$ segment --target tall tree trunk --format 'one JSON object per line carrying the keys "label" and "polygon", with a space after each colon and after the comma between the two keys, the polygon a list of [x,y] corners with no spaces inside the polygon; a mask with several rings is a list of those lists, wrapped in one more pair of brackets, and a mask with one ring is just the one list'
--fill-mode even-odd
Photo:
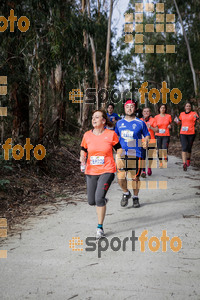
{"label": "tall tree trunk", "polygon": [[56,111],[56,120],[54,120],[55,122],[55,130],[54,135],[56,143],[59,144],[59,137],[60,125],[61,111],[62,103],[61,99],[62,87],[62,64],[60,63],[59,62],[56,66],[55,71],[55,89]]}
{"label": "tall tree trunk", "polygon": [[43,117],[43,85],[42,81],[41,64],[39,54],[39,43],[41,42],[37,33],[36,48],[36,54],[37,66],[38,84],[38,101],[39,119],[39,143],[41,143],[43,139],[44,132]]}
{"label": "tall tree trunk", "polygon": [[41,143],[43,139],[44,132],[43,129],[44,129],[43,122],[43,87],[41,73],[41,69],[40,62],[38,62],[38,68],[39,84],[38,98],[39,112],[39,143]]}
{"label": "tall tree trunk", "polygon": [[101,5],[100,0],[98,0],[98,20],[100,17],[100,9]]}
{"label": "tall tree trunk", "polygon": [[98,84],[99,86],[98,79],[97,63],[96,60],[96,52],[93,38],[90,36],[89,35],[90,41],[90,42],[92,50],[92,58],[93,64],[94,78],[96,93],[96,106],[97,110],[99,108],[98,93]]}
{"label": "tall tree trunk", "polygon": [[[82,130],[85,131],[88,125],[88,120],[89,108],[89,104],[86,103],[86,91],[89,87],[88,81],[87,78],[88,68],[86,60],[86,56],[88,51],[88,35],[86,31],[87,30],[83,30],[83,35],[84,39],[83,46],[85,49],[85,61],[84,66],[85,76],[83,80],[84,95],[83,102],[82,122]],[[82,13],[84,14],[87,7],[87,5],[86,0],[82,0]]]}
{"label": "tall tree trunk", "polygon": [[188,54],[190,66],[192,72],[193,78],[194,90],[196,98],[198,94],[198,92],[197,83],[195,71],[193,65],[193,63],[191,53],[189,42],[187,38],[187,37],[184,27],[182,18],[177,4],[176,0],[173,0],[176,8],[177,13],[179,17],[183,32],[184,38],[186,43]]}
{"label": "tall tree trunk", "polygon": [[[8,63],[10,71],[10,78],[12,83],[11,86],[11,90],[9,95],[9,99],[11,103],[13,116],[13,122],[12,133],[13,143],[25,142],[27,137],[29,137],[29,93],[28,82],[25,80],[21,80],[21,78],[16,76],[16,72],[26,73],[26,67],[24,61],[18,58],[16,59],[11,59]],[[10,43],[10,48],[8,52],[8,60],[11,56],[15,46],[14,41]]]}
{"label": "tall tree trunk", "polygon": [[[79,116],[78,123],[81,124],[82,116],[82,109],[83,107],[81,101],[79,107],[80,107],[80,111]],[[78,83],[78,87],[80,91],[81,89],[81,84],[79,79]]]}
{"label": "tall tree trunk", "polygon": [[1,143],[3,146],[4,134],[4,120],[2,116],[1,118]]}
{"label": "tall tree trunk", "polygon": [[108,23],[107,38],[106,56],[105,69],[105,79],[104,88],[106,89],[108,88],[109,74],[109,63],[110,49],[111,33],[111,22],[112,18],[113,4],[113,0],[110,0],[110,11]]}
{"label": "tall tree trunk", "polygon": [[12,104],[13,118],[13,125],[12,134],[13,142],[16,143],[20,140],[20,141],[25,142],[27,137],[29,137],[29,100],[27,94],[27,85],[23,83],[23,86],[18,84],[18,82],[14,82],[11,89],[10,98]]}
{"label": "tall tree trunk", "polygon": [[[96,58],[96,51],[93,36],[92,38],[89,34],[89,36],[92,52],[93,69],[94,74],[94,78],[96,93],[96,106],[97,110],[99,108],[98,93],[98,87],[99,83],[98,78],[97,63]],[[88,8],[88,14],[89,18],[91,18],[90,11],[90,0],[87,0]]]}

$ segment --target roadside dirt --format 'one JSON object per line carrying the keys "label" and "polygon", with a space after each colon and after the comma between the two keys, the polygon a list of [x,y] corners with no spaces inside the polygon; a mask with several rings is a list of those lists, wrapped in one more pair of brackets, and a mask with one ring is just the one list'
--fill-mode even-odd
{"label": "roadside dirt", "polygon": [[[30,216],[34,216],[53,213],[57,208],[58,203],[62,201],[66,201],[66,205],[73,203],[74,195],[76,195],[76,201],[84,201],[78,195],[80,191],[85,191],[85,180],[84,175],[80,173],[79,153],[80,147],[79,149],[80,141],[74,138],[72,142],[65,141],[61,147],[53,149],[50,149],[46,152],[48,153],[44,160],[40,162],[32,163],[31,164],[25,161],[19,162],[14,161],[9,164],[9,168],[2,167],[0,170],[0,179],[6,180],[11,183],[0,185],[0,217],[7,218],[10,233],[15,224],[21,224]],[[51,204],[48,209],[44,208],[40,210],[36,209],[39,205]]]}

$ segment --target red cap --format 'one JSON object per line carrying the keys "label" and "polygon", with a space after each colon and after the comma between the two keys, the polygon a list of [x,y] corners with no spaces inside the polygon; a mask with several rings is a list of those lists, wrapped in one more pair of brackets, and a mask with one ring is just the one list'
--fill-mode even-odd
{"label": "red cap", "polygon": [[127,100],[125,104],[124,105],[124,109],[126,105],[129,104],[134,104],[135,106],[135,102],[132,100]]}

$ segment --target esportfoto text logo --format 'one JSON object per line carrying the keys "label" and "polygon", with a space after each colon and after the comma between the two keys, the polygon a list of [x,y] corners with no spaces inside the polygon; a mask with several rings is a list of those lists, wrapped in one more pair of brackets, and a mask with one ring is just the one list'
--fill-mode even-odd
{"label": "esportfoto text logo", "polygon": [[[110,245],[111,250],[115,252],[121,249],[124,253],[126,250],[126,243],[131,240],[132,251],[135,251],[135,242],[139,240],[140,246],[140,252],[144,252],[148,249],[152,252],[157,252],[162,246],[162,252],[167,252],[167,245],[170,246],[171,251],[175,252],[179,252],[182,247],[182,243],[181,239],[177,236],[171,238],[167,234],[167,230],[162,230],[162,235],[160,238],[153,236],[148,239],[147,235],[149,230],[144,230],[139,237],[135,236],[135,231],[133,230],[130,238],[126,236],[122,241],[120,238],[116,237],[111,238],[110,243],[107,237],[98,240],[94,237],[86,237],[85,244],[89,247],[85,247],[85,251],[92,252],[97,250],[98,258],[101,258],[101,253],[107,251]],[[83,240],[80,239],[80,237],[73,237],[69,242],[69,247],[72,251],[79,252],[84,250],[84,249],[75,246],[83,246]]]}

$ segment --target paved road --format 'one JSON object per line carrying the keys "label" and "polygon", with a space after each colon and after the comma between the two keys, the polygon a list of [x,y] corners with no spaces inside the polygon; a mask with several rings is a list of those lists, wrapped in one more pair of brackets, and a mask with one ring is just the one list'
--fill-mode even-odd
{"label": "paved road", "polygon": [[[167,169],[155,169],[149,180],[168,180],[168,190],[141,190],[140,195],[141,208],[135,209],[131,207],[131,200],[128,207],[124,208],[119,207],[121,192],[116,180],[108,192],[109,200],[104,228],[107,234],[107,241],[108,247],[107,251],[100,251],[100,245],[96,244],[96,251],[86,251],[86,237],[94,237],[96,226],[96,217],[94,207],[89,207],[86,202],[77,202],[77,205],[61,203],[57,212],[49,216],[37,218],[29,218],[24,226],[22,234],[17,234],[12,237],[8,237],[0,248],[9,250],[7,259],[0,259],[0,299],[18,299],[54,299],[58,300],[67,299],[139,299],[143,300],[186,299],[200,299],[200,217],[200,195],[200,186],[199,182],[200,172],[190,168],[187,172],[183,172],[181,161],[171,155]],[[162,244],[157,252],[153,252],[148,249],[149,239],[153,236],[160,238],[162,234],[162,230],[166,230],[170,240],[176,235],[182,240],[182,249],[178,252],[173,252],[170,247],[170,242],[167,242],[167,251],[162,253]],[[135,252],[132,248],[133,244],[130,239],[133,230],[138,238],[144,230],[148,230],[148,239],[145,243],[145,252],[140,251],[140,241],[135,241]],[[83,251],[73,251],[69,246],[69,241],[74,237],[79,237],[83,242],[83,246],[75,246],[79,248],[83,247]],[[126,251],[122,251],[123,240],[127,237],[129,238],[126,244]],[[118,251],[113,251],[111,247],[120,246],[120,240],[122,244]],[[118,241],[112,244],[114,237],[118,237]],[[77,195],[79,199],[86,195]],[[102,249],[106,244],[102,242]],[[174,243],[175,248],[179,244]]]}

